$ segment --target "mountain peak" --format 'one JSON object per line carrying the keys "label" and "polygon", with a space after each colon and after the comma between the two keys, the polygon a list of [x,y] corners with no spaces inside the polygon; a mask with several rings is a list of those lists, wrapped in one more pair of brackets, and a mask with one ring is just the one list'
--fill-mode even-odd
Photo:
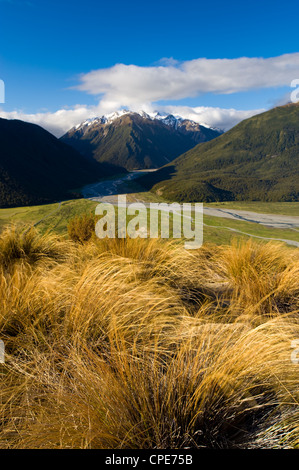
{"label": "mountain peak", "polygon": [[[209,129],[211,128],[207,124],[201,123],[200,124],[192,120],[184,118],[178,115],[162,113],[158,111],[150,112],[146,112],[143,110],[138,111],[134,111],[127,109],[124,109],[117,111],[98,117],[87,119],[73,128],[72,130],[87,130],[88,127],[95,125],[110,124],[116,120],[126,115],[138,116],[144,119],[152,120],[153,121],[158,120],[164,124],[172,127],[176,129],[187,125],[191,127],[197,128],[202,127]],[[218,129],[213,129],[213,130],[222,132]]]}
{"label": "mountain peak", "polygon": [[89,158],[93,158],[99,162],[107,162],[124,168],[128,170],[152,168],[158,168],[168,163],[181,154],[189,150],[198,143],[205,142],[219,136],[220,132],[202,126],[195,122],[170,114],[164,114],[156,112],[148,113],[142,110],[137,112],[125,109],[88,120],[72,129],[60,139],[72,146],[83,155]]}

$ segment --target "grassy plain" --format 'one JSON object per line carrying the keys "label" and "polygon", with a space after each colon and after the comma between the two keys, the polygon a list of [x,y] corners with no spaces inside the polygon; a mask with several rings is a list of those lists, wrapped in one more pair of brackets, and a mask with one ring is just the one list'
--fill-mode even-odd
{"label": "grassy plain", "polygon": [[[42,233],[51,230],[60,235],[67,235],[67,225],[72,218],[85,213],[94,213],[96,207],[98,203],[85,199],[65,201],[61,203],[37,206],[8,209],[0,209],[0,230],[8,224],[13,223],[27,226],[36,225]],[[234,239],[249,239],[250,235],[260,237],[293,240],[299,242],[299,232],[291,229],[278,229],[264,226],[264,225],[209,216],[204,216],[204,242],[210,242],[218,244],[229,244]],[[238,202],[221,203],[205,204],[207,206],[245,210],[262,213],[268,213],[290,215],[298,215],[299,207],[299,203],[286,203]],[[128,202],[135,202],[136,200],[146,202],[163,202],[163,199],[150,193],[144,192],[128,194],[127,199]],[[238,233],[238,231],[242,232],[245,234]],[[229,229],[237,230],[236,232]]]}

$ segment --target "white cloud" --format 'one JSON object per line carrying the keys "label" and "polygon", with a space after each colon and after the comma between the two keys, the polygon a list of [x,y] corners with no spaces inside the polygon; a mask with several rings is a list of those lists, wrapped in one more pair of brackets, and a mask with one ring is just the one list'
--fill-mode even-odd
{"label": "white cloud", "polygon": [[160,109],[170,114],[178,115],[186,119],[189,119],[209,127],[216,127],[225,131],[228,130],[243,120],[249,118],[266,110],[265,109],[247,110],[226,109],[217,107],[200,107],[172,106],[165,106]]}
{"label": "white cloud", "polygon": [[95,70],[79,76],[80,84],[75,88],[95,95],[102,95],[102,105],[107,105],[112,101],[119,106],[136,107],[163,100],[177,100],[189,97],[194,97],[204,93],[227,94],[263,88],[289,86],[292,80],[299,77],[299,52],[266,59],[262,58],[208,59],[203,58],[177,63],[171,58],[168,63],[166,59],[162,60],[165,65],[159,65],[148,67],[143,67],[132,65],[117,64],[110,68]]}
{"label": "white cloud", "polygon": [[[8,119],[18,119],[37,124],[41,126],[58,137],[62,136],[66,132],[74,126],[89,118],[100,116],[110,111],[107,107],[100,106],[77,106],[72,109],[63,109],[59,110],[54,113],[49,112],[33,114],[27,114],[21,111],[16,111],[6,112],[0,109],[0,117]],[[184,118],[193,120],[198,123],[212,127],[217,127],[226,131],[242,120],[264,111],[263,109],[246,111],[211,107],[195,107],[195,108],[183,106],[158,106],[147,105],[142,108],[136,109],[136,111],[142,109],[147,112],[158,111],[181,116]],[[118,107],[111,107],[114,112]]]}
{"label": "white cloud", "polygon": [[0,110],[0,117],[8,119],[18,119],[37,124],[44,128],[58,137],[62,136],[66,132],[73,126],[78,124],[86,119],[95,117],[99,115],[99,109],[96,105],[90,107],[82,105],[82,106],[79,105],[71,109],[61,109],[53,113],[48,112],[32,114],[28,114],[22,111],[13,111],[7,112],[3,110]]}
{"label": "white cloud", "polygon": [[[11,119],[20,119],[38,124],[50,131],[58,137],[74,126],[86,119],[106,114],[124,107],[137,111],[142,109],[146,111],[158,110],[180,115],[200,123],[204,123],[212,127],[217,127],[227,130],[242,120],[264,110],[252,110],[248,111],[232,109],[224,109],[216,107],[199,107],[171,106],[167,104],[167,100],[178,100],[197,96],[204,93],[227,94],[263,88],[290,86],[292,80],[299,78],[299,53],[293,53],[271,58],[207,59],[203,58],[182,62],[178,62],[173,59],[162,58],[156,65],[149,67],[142,67],[134,65],[117,64],[111,68],[95,70],[80,76],[77,88],[90,94],[99,95],[99,104],[94,106],[78,105],[70,109],[61,109],[53,113],[47,112],[41,112],[34,114],[28,114],[22,111],[0,111],[0,117]],[[165,105],[157,104],[164,101]]]}

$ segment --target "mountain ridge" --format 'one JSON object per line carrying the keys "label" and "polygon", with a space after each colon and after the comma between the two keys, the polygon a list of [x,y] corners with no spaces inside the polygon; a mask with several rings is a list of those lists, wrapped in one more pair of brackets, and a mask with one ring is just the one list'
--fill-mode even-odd
{"label": "mountain ridge", "polygon": [[62,142],[40,126],[19,120],[9,120],[0,118],[0,207],[12,207],[48,203],[63,199],[79,197],[74,189],[110,174],[112,170],[104,167],[94,161],[88,161],[74,149]]}
{"label": "mountain ridge", "polygon": [[280,106],[252,117],[243,121],[230,130],[209,142],[203,143],[184,153],[172,162],[156,172],[152,175],[145,176],[138,181],[146,187],[172,200],[187,201],[191,202],[200,201],[206,202],[232,200],[289,201],[299,201],[299,105],[291,103],[286,106]]}
{"label": "mountain ridge", "polygon": [[97,118],[88,119],[68,131],[60,140],[72,146],[87,158],[120,166],[128,170],[158,168],[171,161],[182,153],[194,147],[197,143],[207,141],[220,135],[220,131],[202,126],[197,123],[170,115],[162,116],[155,113],[151,116],[144,112],[139,113],[126,110]]}
{"label": "mountain ridge", "polygon": [[158,111],[150,112],[146,112],[142,110],[138,111],[134,111],[127,109],[122,109],[122,110],[96,117],[87,119],[79,124],[75,126],[73,126],[70,130],[78,129],[97,123],[105,124],[110,123],[119,118],[125,115],[136,114],[146,119],[155,120],[159,120],[165,124],[176,128],[181,127],[183,122],[187,121],[195,127],[199,126],[214,130],[220,133],[224,131],[218,128],[209,126],[204,123],[198,123],[193,120],[185,118],[179,115],[168,114],[166,113],[163,114]]}

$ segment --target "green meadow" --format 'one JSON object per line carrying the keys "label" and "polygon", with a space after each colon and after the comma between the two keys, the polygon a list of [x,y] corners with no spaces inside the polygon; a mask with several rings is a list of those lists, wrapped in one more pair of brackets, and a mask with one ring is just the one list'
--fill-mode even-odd
{"label": "green meadow", "polygon": [[[79,199],[66,201],[59,203],[45,205],[4,209],[0,209],[0,229],[7,225],[12,223],[17,225],[34,226],[42,233],[52,230],[59,235],[63,235],[67,233],[67,227],[70,220],[77,216],[94,213],[96,206],[99,203],[85,199]],[[248,239],[251,237],[262,237],[266,239],[285,239],[299,242],[299,231],[288,229],[278,229],[255,223],[208,216],[204,216],[204,242],[211,242],[219,245],[231,243],[233,239]],[[299,212],[299,202],[289,203],[235,202],[228,202],[226,203],[218,203],[206,204],[206,206],[228,208],[253,211],[253,212],[292,215],[297,215]],[[148,202],[162,202],[162,199],[149,193],[136,193],[128,195],[127,202],[139,201]]]}

